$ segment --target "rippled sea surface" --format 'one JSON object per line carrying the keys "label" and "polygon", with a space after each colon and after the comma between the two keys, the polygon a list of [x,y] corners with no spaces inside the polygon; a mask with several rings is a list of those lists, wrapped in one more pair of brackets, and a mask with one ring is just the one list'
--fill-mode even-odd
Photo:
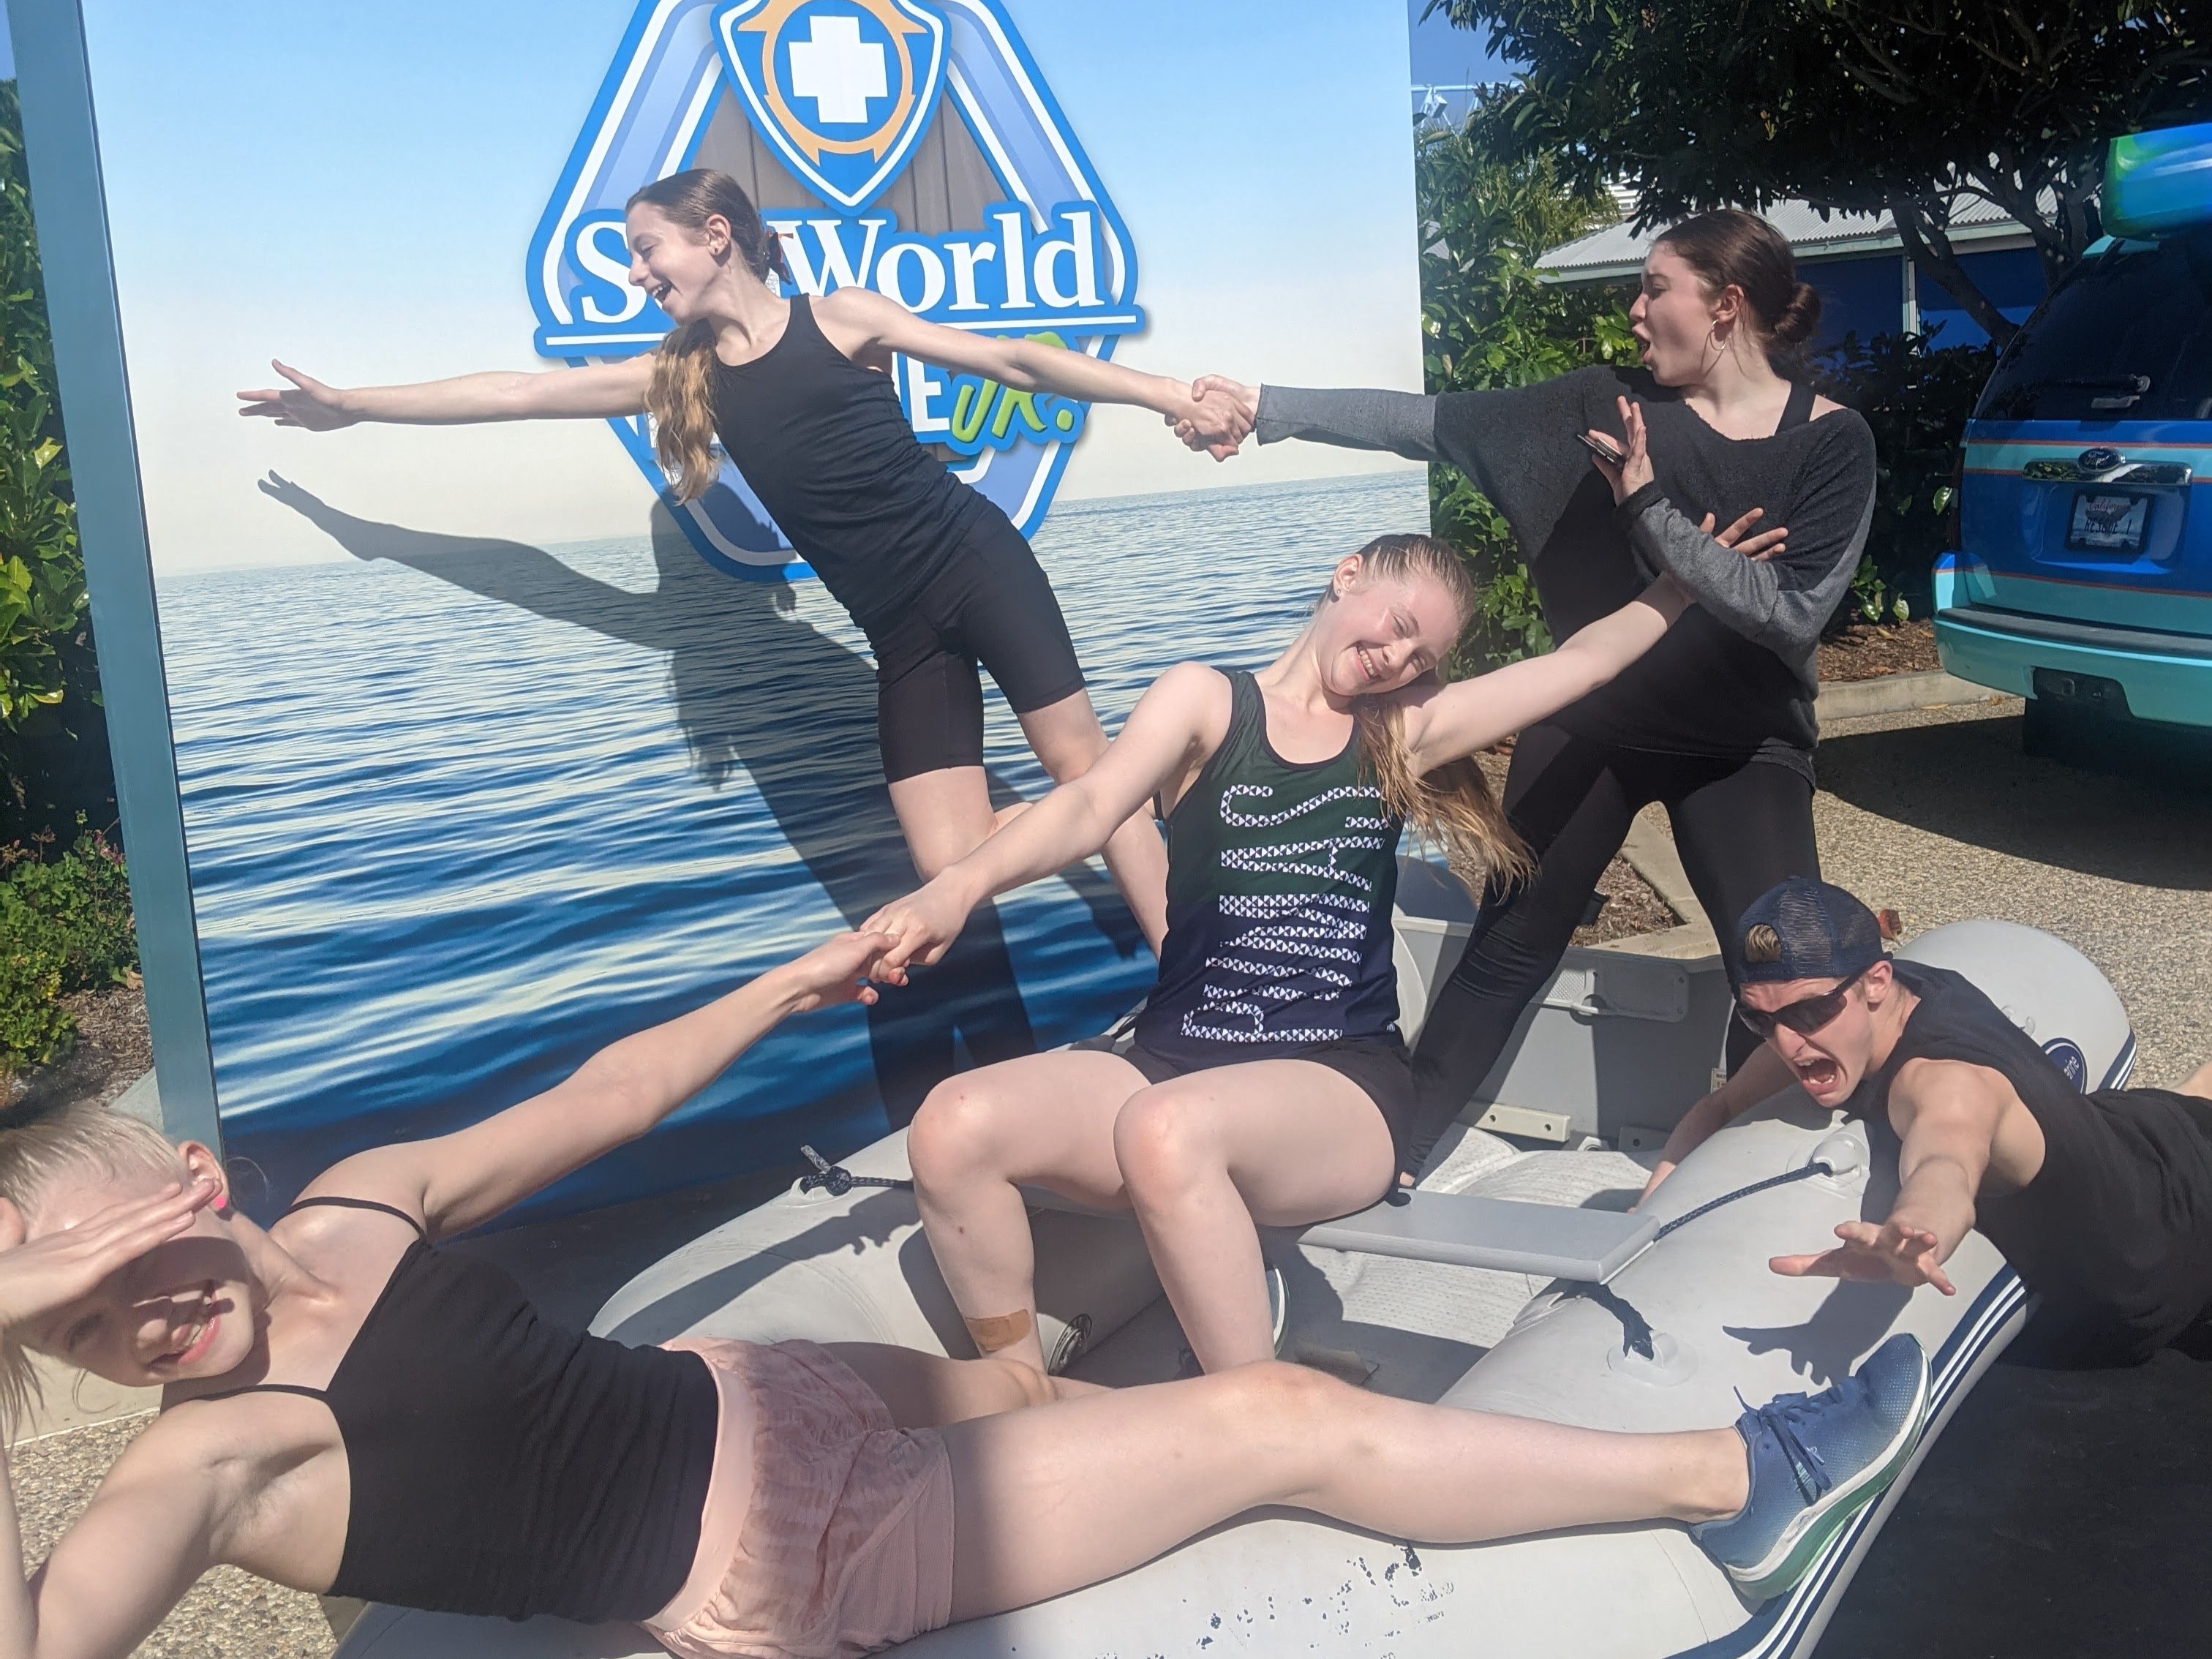
{"label": "rippled sea surface", "polygon": [[[863,637],[817,584],[744,583],[711,571],[665,522],[635,538],[538,549],[355,519],[289,485],[278,498],[329,532],[355,562],[171,577],[160,585],[161,614],[226,1152],[258,1170],[257,1211],[280,1204],[327,1163],[369,1144],[447,1130],[550,1085],[608,1041],[695,1006],[865,916],[914,884],[875,752],[872,666]],[[833,1153],[874,1138],[949,1071],[1096,1031],[1144,993],[1152,959],[1097,864],[1002,898],[927,980],[880,1004],[800,1018],[780,1029],[659,1132],[556,1188],[539,1212],[643,1196],[790,1160],[802,1139]],[[1422,478],[1408,475],[1061,505],[1036,539],[1110,731],[1164,666],[1186,658],[1257,666],[1292,634],[1334,558],[1378,532],[1425,527]],[[989,699],[987,762],[1001,799],[1041,794],[1046,781],[996,692]]]}

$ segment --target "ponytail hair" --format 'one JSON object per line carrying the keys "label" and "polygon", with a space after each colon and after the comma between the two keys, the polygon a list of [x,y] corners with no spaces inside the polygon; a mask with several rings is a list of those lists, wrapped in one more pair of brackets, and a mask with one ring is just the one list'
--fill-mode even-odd
{"label": "ponytail hair", "polygon": [[[673,329],[658,349],[646,400],[654,427],[655,453],[680,501],[696,500],[711,485],[719,470],[712,449],[714,436],[710,380],[716,333],[711,322],[698,319]],[[779,236],[763,221],[744,189],[727,173],[696,167],[667,176],[634,192],[625,206],[651,205],[684,230],[702,231],[710,217],[720,216],[730,226],[733,248],[753,275],[764,283],[773,274],[787,289],[794,286]]]}
{"label": "ponytail hair", "polygon": [[[1425,772],[1417,769],[1404,736],[1404,706],[1394,698],[1360,698],[1355,709],[1361,770],[1373,780],[1389,811],[1413,827],[1418,845],[1442,852],[1453,875],[1478,900],[1490,886],[1515,886],[1532,874],[1534,863],[1523,841],[1514,832],[1476,759],[1469,755]],[[1480,594],[1465,564],[1448,544],[1431,537],[1395,533],[1376,538],[1358,551],[1363,562],[1362,585],[1375,580],[1431,580],[1445,588],[1462,623],[1474,613]]]}
{"label": "ponytail hair", "polygon": [[1743,295],[1751,330],[1774,367],[1793,366],[1815,331],[1822,311],[1819,291],[1797,279],[1794,253],[1787,240],[1766,220],[1740,210],[1724,209],[1698,214],[1668,228],[1654,244],[1670,248],[1698,275],[1711,297],[1732,284]]}
{"label": "ponytail hair", "polygon": [[[143,1171],[182,1176],[185,1167],[175,1149],[161,1132],[142,1121],[105,1107],[79,1103],[44,1112],[28,1101],[0,1115],[0,1194],[28,1221],[46,1188],[60,1176],[85,1174],[112,1178]],[[13,1439],[41,1396],[31,1356],[11,1332],[0,1331],[0,1421]]]}

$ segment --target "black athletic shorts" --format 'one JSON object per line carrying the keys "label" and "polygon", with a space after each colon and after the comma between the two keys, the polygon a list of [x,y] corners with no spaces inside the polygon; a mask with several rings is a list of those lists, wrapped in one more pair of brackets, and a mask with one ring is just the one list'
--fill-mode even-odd
{"label": "black athletic shorts", "polygon": [[1025,538],[995,512],[964,540],[959,551],[897,617],[866,628],[877,662],[879,742],[886,779],[891,782],[941,769],[982,764],[984,715],[979,668],[988,670],[1018,715],[1048,706],[1082,690],[1085,683],[1056,598]]}
{"label": "black athletic shorts", "polygon": [[[1351,1080],[1374,1103],[1388,1127],[1399,1161],[1402,1164],[1415,1096],[1410,1055],[1401,1040],[1393,1037],[1346,1039],[1288,1054],[1261,1057],[1304,1060],[1323,1066]],[[1180,1064],[1137,1043],[1119,1049],[1115,1036],[1110,1034],[1075,1042],[1073,1048],[1118,1053],[1152,1085],[1215,1066],[1249,1062],[1255,1057],[1225,1052],[1219,1060],[1205,1065]]]}

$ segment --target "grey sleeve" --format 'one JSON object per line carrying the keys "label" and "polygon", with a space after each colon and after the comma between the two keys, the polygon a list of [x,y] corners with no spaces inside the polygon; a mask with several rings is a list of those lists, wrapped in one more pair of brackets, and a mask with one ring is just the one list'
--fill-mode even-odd
{"label": "grey sleeve", "polygon": [[1674,507],[1654,485],[1646,485],[1616,509],[1640,564],[1674,574],[1708,611],[1734,631],[1792,660],[1809,653],[1851,581],[1869,531],[1876,495],[1870,434],[1863,446],[1846,441],[1815,467],[1810,486],[1790,505],[1789,551],[1773,562],[1756,562],[1721,544]]}
{"label": "grey sleeve", "polygon": [[1437,400],[1431,396],[1381,390],[1310,390],[1266,385],[1261,388],[1255,428],[1260,443],[1267,444],[1293,437],[1350,447],[1389,451],[1413,460],[1431,461],[1438,459],[1434,444]]}

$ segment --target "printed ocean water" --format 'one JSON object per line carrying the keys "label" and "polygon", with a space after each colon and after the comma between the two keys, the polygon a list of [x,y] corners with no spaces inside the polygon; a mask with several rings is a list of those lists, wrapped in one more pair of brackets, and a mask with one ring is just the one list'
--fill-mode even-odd
{"label": "printed ocean water", "polygon": [[[542,549],[360,519],[289,483],[269,491],[326,531],[353,562],[171,577],[158,594],[225,1150],[240,1165],[248,1207],[266,1213],[336,1157],[387,1139],[442,1132],[548,1085],[607,1041],[701,1002],[869,913],[915,883],[876,757],[872,665],[860,634],[817,584],[738,580],[708,568],[665,518],[637,538]],[[535,1215],[636,1198],[790,1160],[801,1140],[838,1150],[872,1141],[949,1072],[1100,1030],[1144,993],[1152,960],[1097,865],[1005,897],[927,979],[871,1011],[844,1009],[787,1024],[659,1133],[539,1200]],[[1060,505],[1036,539],[1109,730],[1162,668],[1183,658],[1257,666],[1295,632],[1334,559],[1378,532],[1425,526],[1424,477],[1413,473]],[[986,761],[1000,799],[1040,795],[1047,783],[996,692],[990,696]]]}

